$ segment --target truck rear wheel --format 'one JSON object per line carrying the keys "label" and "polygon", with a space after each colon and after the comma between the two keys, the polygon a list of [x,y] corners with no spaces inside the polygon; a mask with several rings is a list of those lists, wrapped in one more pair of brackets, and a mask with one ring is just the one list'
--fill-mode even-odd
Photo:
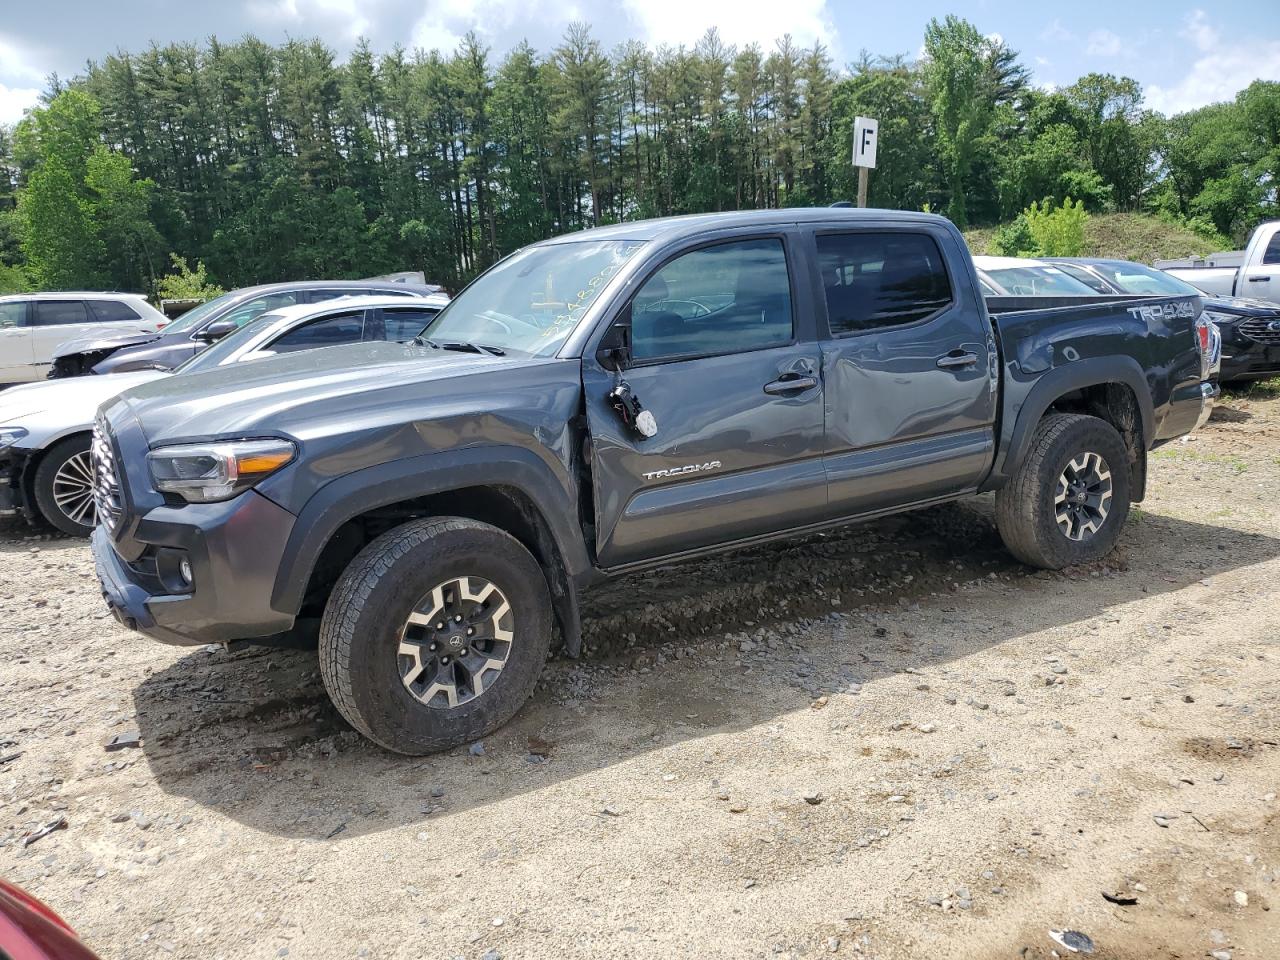
{"label": "truck rear wheel", "polygon": [[549,591],[539,563],[517,540],[494,526],[463,518],[433,518],[408,522],[373,541],[351,562],[332,592],[321,623],[319,648],[322,679],[336,707],[356,729],[388,750],[418,756],[451,748],[484,736],[510,719],[531,695],[548,654],[552,619]]}
{"label": "truck rear wheel", "polygon": [[1045,417],[1037,427],[1027,454],[1009,483],[996,493],[996,523],[1007,549],[1022,562],[1045,569],[1060,569],[1073,564],[1096,560],[1113,550],[1130,509],[1130,482],[1128,453],[1122,438],[1112,425],[1092,415],[1055,414]]}

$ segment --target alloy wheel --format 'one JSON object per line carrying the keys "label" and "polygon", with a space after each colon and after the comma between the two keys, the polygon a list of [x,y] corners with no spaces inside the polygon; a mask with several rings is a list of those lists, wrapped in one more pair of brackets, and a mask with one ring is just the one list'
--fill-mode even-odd
{"label": "alloy wheel", "polygon": [[451,709],[471,702],[492,686],[508,661],[514,636],[514,615],[507,597],[494,583],[477,576],[463,576],[444,582],[429,592],[410,614],[400,634],[398,664],[403,685],[414,698],[432,709]]}
{"label": "alloy wheel", "polygon": [[90,452],[85,450],[67,459],[55,473],[52,486],[53,499],[59,510],[74,523],[89,527],[93,527],[97,519],[93,491],[93,475]]}
{"label": "alloy wheel", "polygon": [[1058,527],[1068,539],[1078,542],[1086,541],[1103,526],[1110,511],[1113,487],[1111,473],[1107,462],[1097,452],[1086,452],[1071,460],[1064,469],[1058,480],[1055,499],[1055,513]]}

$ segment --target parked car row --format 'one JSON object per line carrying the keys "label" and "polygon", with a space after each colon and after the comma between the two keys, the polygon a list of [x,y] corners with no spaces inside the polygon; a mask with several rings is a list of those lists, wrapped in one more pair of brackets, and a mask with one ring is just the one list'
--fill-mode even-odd
{"label": "parked car row", "polygon": [[[218,341],[191,355],[193,346],[203,342],[184,335],[181,350],[189,355],[172,373],[159,367],[159,360],[128,372],[50,380],[13,388],[0,394],[0,515],[22,514],[32,521],[45,521],[70,535],[89,536],[98,517],[93,497],[90,441],[94,414],[100,404],[131,386],[175,374],[184,375],[233,363],[339,344],[413,340],[449,300],[445,294],[410,295],[398,290],[374,296],[348,296],[272,307],[247,317],[245,304],[279,304],[331,293],[333,286],[308,285],[283,291],[236,291],[225,298],[229,302],[206,313],[188,330],[197,335],[217,324],[228,324],[230,332],[216,331]],[[178,350],[168,346],[166,356],[174,356]]]}

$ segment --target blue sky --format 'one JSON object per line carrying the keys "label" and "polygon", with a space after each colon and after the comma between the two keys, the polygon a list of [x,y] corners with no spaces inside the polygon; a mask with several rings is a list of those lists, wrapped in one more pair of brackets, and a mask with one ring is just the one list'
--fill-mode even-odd
{"label": "blue sky", "polygon": [[728,43],[758,43],[767,48],[785,32],[806,45],[820,38],[839,65],[855,58],[863,48],[875,54],[918,54],[927,20],[953,12],[974,22],[985,33],[1000,35],[1019,52],[1041,86],[1065,85],[1090,70],[1133,76],[1143,84],[1149,106],[1170,114],[1228,98],[1256,78],[1280,80],[1280,17],[1274,0],[1238,0],[1208,4],[1139,1],[1038,4],[1017,0],[980,0],[943,6],[918,0],[631,0],[224,0],[176,3],[159,0],[0,0],[0,123],[13,123],[35,100],[47,74],[75,75],[87,60],[117,50],[139,50],[152,41],[201,40],[214,34],[227,41],[250,32],[269,40],[317,36],[344,54],[359,35],[368,36],[378,50],[394,45],[451,48],[468,29],[476,29],[498,54],[525,37],[542,50],[552,46],[572,19],[589,21],[607,46],[633,37],[654,44],[692,44],[709,26],[716,25]]}

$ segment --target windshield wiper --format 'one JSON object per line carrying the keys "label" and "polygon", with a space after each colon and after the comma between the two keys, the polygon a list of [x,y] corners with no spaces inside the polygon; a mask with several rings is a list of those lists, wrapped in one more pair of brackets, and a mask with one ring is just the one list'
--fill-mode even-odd
{"label": "windshield wiper", "polygon": [[417,345],[428,346],[432,348],[461,352],[476,353],[488,353],[495,356],[506,356],[506,350],[492,345],[464,342],[445,342],[439,343],[418,335],[413,342]]}

